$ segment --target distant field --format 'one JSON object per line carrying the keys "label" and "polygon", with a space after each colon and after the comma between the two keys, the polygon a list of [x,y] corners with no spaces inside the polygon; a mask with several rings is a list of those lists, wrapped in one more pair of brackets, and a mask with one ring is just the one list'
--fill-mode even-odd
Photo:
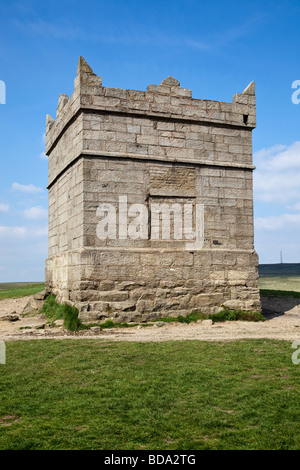
{"label": "distant field", "polygon": [[44,284],[41,282],[13,282],[9,283],[0,283],[0,291],[12,289],[23,287],[26,287],[35,285],[39,285]]}
{"label": "distant field", "polygon": [[277,291],[283,291],[300,292],[300,263],[296,263],[290,264],[285,263],[281,264],[267,264],[259,265],[259,289],[267,289]]}
{"label": "distant field", "polygon": [[288,276],[289,277],[300,276],[300,263],[283,263],[281,264],[260,264],[259,267],[259,272],[260,278],[265,277],[280,277],[284,276],[284,277]]}
{"label": "distant field", "polygon": [[276,290],[289,291],[300,292],[300,276],[290,276],[286,277],[282,276],[275,276],[273,277],[261,277],[259,280],[259,288],[262,289],[269,289]]}
{"label": "distant field", "polygon": [[16,298],[23,297],[28,295],[32,295],[45,289],[45,284],[36,282],[37,283],[27,283],[23,282],[21,283],[0,283],[0,300],[8,298]]}

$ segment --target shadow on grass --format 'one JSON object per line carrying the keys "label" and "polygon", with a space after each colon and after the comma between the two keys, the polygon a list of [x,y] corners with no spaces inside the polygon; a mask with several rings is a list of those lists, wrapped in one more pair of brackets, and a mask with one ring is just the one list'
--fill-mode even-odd
{"label": "shadow on grass", "polygon": [[295,307],[300,305],[300,292],[286,291],[275,290],[265,289],[261,289],[260,292],[262,311],[263,316],[268,320],[273,318],[284,314]]}

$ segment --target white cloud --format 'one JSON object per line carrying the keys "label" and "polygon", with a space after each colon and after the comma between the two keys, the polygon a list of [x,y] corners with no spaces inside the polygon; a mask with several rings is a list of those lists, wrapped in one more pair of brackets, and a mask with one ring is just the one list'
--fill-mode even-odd
{"label": "white cloud", "polygon": [[35,232],[37,237],[48,237],[48,226],[44,226],[42,227],[38,227]]}
{"label": "white cloud", "polygon": [[[284,252],[284,262],[300,262],[300,256],[299,234],[300,228],[300,141],[297,141],[288,146],[282,145],[276,145],[269,148],[263,148],[254,154],[254,162],[257,168],[254,174],[254,196],[256,207],[268,212],[268,204],[272,215],[263,213],[262,216],[256,218],[254,222],[255,228],[255,246],[259,254],[261,263],[270,263],[279,262],[280,258],[280,251]],[[261,200],[264,204],[260,207]]]}
{"label": "white cloud", "polygon": [[254,195],[256,200],[265,202],[286,204],[289,203],[298,206],[300,199],[300,141],[297,141],[289,146],[278,145],[268,148],[264,148],[254,154],[254,161],[257,168],[254,174]]}
{"label": "white cloud", "polygon": [[80,38],[91,43],[101,43],[129,45],[137,43],[154,46],[166,46],[174,48],[183,47],[193,48],[201,50],[207,50],[224,48],[236,42],[242,38],[251,37],[256,29],[266,21],[267,16],[261,12],[257,12],[234,26],[224,29],[217,29],[209,34],[203,34],[199,31],[186,37],[178,28],[165,32],[160,29],[147,27],[142,23],[138,24],[133,21],[127,21],[125,26],[116,28],[105,28],[99,32],[98,26],[91,24],[89,29],[83,29],[81,25],[77,25],[67,20],[46,21],[39,18],[24,21],[14,20],[14,26],[31,35],[63,40],[68,40]]}
{"label": "white cloud", "polygon": [[40,219],[47,218],[48,214],[48,213],[47,209],[46,209],[41,206],[34,206],[24,211],[24,217],[28,219]]}
{"label": "white cloud", "polygon": [[0,238],[7,237],[21,237],[21,238],[25,236],[26,234],[26,227],[10,226],[0,226]]}
{"label": "white cloud", "polygon": [[280,263],[280,253],[282,250],[283,257],[283,261],[287,263],[300,263],[300,248],[298,239],[295,236],[295,228],[290,228],[285,230],[272,231],[268,230],[256,230],[255,239],[255,248],[259,255],[259,259],[260,263]]}
{"label": "white cloud", "polygon": [[300,211],[300,201],[298,202],[297,202],[294,204],[290,206],[288,206],[288,209],[291,210],[296,211]]}
{"label": "white cloud", "polygon": [[300,214],[290,214],[286,213],[278,216],[271,216],[259,218],[255,218],[255,229],[260,230],[277,231],[282,230],[286,231],[292,228],[300,230]]}
{"label": "white cloud", "polygon": [[9,210],[9,206],[8,204],[0,203],[0,213],[7,213]]}
{"label": "white cloud", "polygon": [[[43,160],[47,160],[48,158],[48,157],[45,153],[44,151],[39,154],[39,158]],[[46,135],[47,134],[43,133],[41,138],[42,144],[43,142],[43,147],[45,148],[46,139]]]}
{"label": "white cloud", "polygon": [[48,226],[6,226],[0,225],[0,239],[2,240],[4,239],[9,242],[17,239],[21,239],[34,240],[34,239],[47,236],[48,232]]}
{"label": "white cloud", "polygon": [[47,257],[48,248],[47,231],[47,226],[40,226],[36,228],[32,227],[0,227],[0,258],[1,262],[0,273],[0,282],[43,281],[45,270],[45,261]]}
{"label": "white cloud", "polygon": [[12,189],[15,191],[26,192],[24,193],[34,194],[43,192],[43,189],[32,184],[27,185],[23,185],[16,182],[12,184]]}

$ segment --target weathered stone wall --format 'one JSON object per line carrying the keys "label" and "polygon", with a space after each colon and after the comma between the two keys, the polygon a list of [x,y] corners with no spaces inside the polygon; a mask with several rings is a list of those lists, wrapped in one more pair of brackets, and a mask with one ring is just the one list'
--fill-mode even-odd
{"label": "weathered stone wall", "polygon": [[[253,81],[242,94],[235,94],[231,103],[192,99],[190,90],[181,88],[176,80],[169,77],[159,85],[149,85],[146,92],[102,87],[101,77],[96,77],[84,60],[80,57],[74,92],[70,99],[65,95],[60,95],[56,121],[47,116],[46,151],[49,156],[49,255],[46,266],[47,289],[56,294],[59,300],[75,303],[79,308],[81,318],[86,321],[114,318],[120,320],[147,320],[156,316],[185,314],[198,310],[216,312],[222,304],[248,310],[260,310],[258,286],[258,260],[253,245],[252,130],[255,126],[255,94]],[[190,204],[193,209],[198,205],[204,208],[201,246],[187,245],[184,239],[153,239],[150,234],[156,230],[150,215],[154,203],[177,204]],[[118,208],[119,196],[126,196],[127,205],[142,204],[149,210],[148,237],[134,240],[128,237],[100,239],[97,233],[99,204],[106,203]]]}

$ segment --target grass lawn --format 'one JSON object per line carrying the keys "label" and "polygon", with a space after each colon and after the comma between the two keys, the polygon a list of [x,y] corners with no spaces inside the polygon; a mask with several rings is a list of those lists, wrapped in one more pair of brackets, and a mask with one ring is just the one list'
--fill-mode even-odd
{"label": "grass lawn", "polygon": [[266,290],[283,291],[289,291],[300,292],[300,276],[275,276],[271,277],[259,277],[259,288],[263,290],[268,289]]}
{"label": "grass lawn", "polygon": [[0,283],[0,300],[10,298],[18,298],[26,296],[35,294],[45,289],[45,283]]}
{"label": "grass lawn", "polygon": [[300,414],[299,387],[300,365],[294,365],[291,360],[291,343],[282,341],[258,340],[223,342],[184,341],[157,343],[104,342],[94,339],[80,340],[54,340],[19,341],[7,343],[7,365],[0,365],[0,449],[147,449],[151,450],[242,449],[300,449]]}

